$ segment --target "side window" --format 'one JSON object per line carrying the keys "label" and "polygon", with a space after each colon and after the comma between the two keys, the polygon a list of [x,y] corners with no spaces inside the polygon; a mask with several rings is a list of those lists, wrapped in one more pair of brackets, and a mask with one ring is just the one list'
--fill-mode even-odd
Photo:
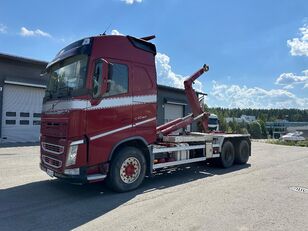
{"label": "side window", "polygon": [[100,60],[100,62],[97,62],[95,66],[93,77],[92,90],[93,88],[93,97],[96,98],[99,96],[100,96],[101,92],[102,79],[102,70],[103,64]]}
{"label": "side window", "polygon": [[105,96],[109,96],[121,94],[129,92],[128,91],[128,66],[123,64],[113,63],[111,65],[110,63],[109,69],[107,86],[107,90],[105,94]]}

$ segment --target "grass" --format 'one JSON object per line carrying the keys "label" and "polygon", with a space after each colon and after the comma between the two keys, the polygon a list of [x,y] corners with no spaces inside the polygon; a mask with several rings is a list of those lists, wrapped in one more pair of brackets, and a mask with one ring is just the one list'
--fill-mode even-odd
{"label": "grass", "polygon": [[308,147],[308,140],[302,141],[288,141],[278,140],[270,139],[272,140],[268,140],[267,143],[282,145],[294,146],[307,147]]}

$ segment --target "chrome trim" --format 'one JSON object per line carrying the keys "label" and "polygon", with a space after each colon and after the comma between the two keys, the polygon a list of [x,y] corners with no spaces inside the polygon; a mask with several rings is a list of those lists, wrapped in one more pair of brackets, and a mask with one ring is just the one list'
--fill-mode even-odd
{"label": "chrome trim", "polygon": [[94,140],[102,137],[105,136],[121,131],[127,129],[132,128],[132,125],[129,125],[113,130],[103,133],[100,134],[89,138],[91,139],[89,140]]}
{"label": "chrome trim", "polygon": [[[45,142],[41,142],[41,146],[44,151],[54,154],[59,155],[63,153],[64,151],[64,146],[54,144]],[[60,148],[61,151],[59,152],[54,151],[47,149],[46,149],[45,145],[55,146]]]}
{"label": "chrome trim", "polygon": [[154,117],[140,122],[138,122],[134,124],[133,123],[133,127],[141,125],[152,121],[156,120],[156,117]]}
{"label": "chrome trim", "polygon": [[[42,159],[44,163],[45,164],[54,168],[58,168],[62,167],[62,161],[45,155],[42,155]],[[53,160],[58,161],[60,164],[60,166],[56,166],[45,161],[45,157],[46,157]]]}
{"label": "chrome trim", "polygon": [[82,140],[79,140],[71,142],[70,146],[74,145],[83,144],[84,142],[83,138]]}
{"label": "chrome trim", "polygon": [[122,127],[103,133],[90,137],[90,140],[94,140],[111,134],[124,130],[138,126],[152,121],[156,120],[156,117],[155,117],[139,122]]}
{"label": "chrome trim", "polygon": [[92,174],[94,175],[89,175],[87,176],[87,180],[92,181],[90,180],[95,180],[104,179],[108,176],[107,175],[99,174]]}

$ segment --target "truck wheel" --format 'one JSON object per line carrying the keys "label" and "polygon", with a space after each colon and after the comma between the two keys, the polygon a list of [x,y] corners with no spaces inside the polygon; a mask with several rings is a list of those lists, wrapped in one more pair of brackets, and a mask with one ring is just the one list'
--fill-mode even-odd
{"label": "truck wheel", "polygon": [[219,160],[220,165],[224,168],[227,168],[232,166],[234,162],[235,157],[235,153],[233,144],[229,141],[226,141],[223,145],[221,153]]}
{"label": "truck wheel", "polygon": [[125,147],[117,152],[115,157],[111,163],[110,170],[108,178],[108,184],[114,191],[121,192],[129,191],[137,188],[142,182],[145,176],[146,168],[146,161],[144,156],[140,150],[134,147]]}
{"label": "truck wheel", "polygon": [[247,141],[248,140],[242,140],[237,148],[235,158],[235,163],[239,164],[243,164],[247,163],[247,162],[249,158],[249,145]]}

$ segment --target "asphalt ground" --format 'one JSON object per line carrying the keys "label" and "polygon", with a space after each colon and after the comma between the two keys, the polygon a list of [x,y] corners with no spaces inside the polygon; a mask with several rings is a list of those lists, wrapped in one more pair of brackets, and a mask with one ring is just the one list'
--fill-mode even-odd
{"label": "asphalt ground", "polygon": [[0,148],[0,230],[69,230],[73,229],[88,230],[236,230],[308,230],[308,193],[289,190],[293,186],[301,186],[308,189],[308,148],[284,146],[252,142],[252,155],[247,165],[235,165],[228,169],[221,169],[202,163],[185,166],[158,174],[153,179],[146,179],[140,188],[134,191],[126,193],[114,193],[101,183],[81,186],[68,184],[51,178],[39,169],[39,146],[23,147]]}

